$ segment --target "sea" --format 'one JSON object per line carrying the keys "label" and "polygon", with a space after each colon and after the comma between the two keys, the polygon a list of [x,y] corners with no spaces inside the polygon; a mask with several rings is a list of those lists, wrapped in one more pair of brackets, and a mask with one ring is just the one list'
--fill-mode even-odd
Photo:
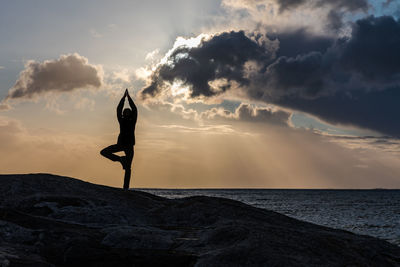
{"label": "sea", "polygon": [[383,239],[400,246],[400,190],[388,190],[384,189],[364,190],[330,190],[304,189],[139,189],[142,191],[148,192],[156,195],[168,198],[182,198],[192,196],[207,196],[227,198],[243,202],[250,205],[260,208],[275,211],[297,219],[333,228],[341,229],[353,232],[358,234],[369,235]]}

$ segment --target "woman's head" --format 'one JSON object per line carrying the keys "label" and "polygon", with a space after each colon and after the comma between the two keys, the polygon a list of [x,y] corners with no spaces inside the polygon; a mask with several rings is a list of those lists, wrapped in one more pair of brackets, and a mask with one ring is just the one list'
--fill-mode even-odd
{"label": "woman's head", "polygon": [[132,110],[128,108],[126,108],[124,109],[122,114],[124,118],[131,118],[132,116]]}

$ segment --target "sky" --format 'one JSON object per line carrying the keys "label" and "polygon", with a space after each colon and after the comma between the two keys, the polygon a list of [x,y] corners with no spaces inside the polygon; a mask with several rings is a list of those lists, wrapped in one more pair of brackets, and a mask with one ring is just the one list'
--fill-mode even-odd
{"label": "sky", "polygon": [[131,187],[150,188],[400,188],[400,49],[400,2],[393,0],[237,0],[203,1],[185,0],[163,1],[0,1],[0,173],[50,173],[74,177],[94,183],[120,187],[124,179],[121,165],[103,158],[98,152],[106,146],[116,143],[119,130],[115,108],[127,87],[139,110]]}

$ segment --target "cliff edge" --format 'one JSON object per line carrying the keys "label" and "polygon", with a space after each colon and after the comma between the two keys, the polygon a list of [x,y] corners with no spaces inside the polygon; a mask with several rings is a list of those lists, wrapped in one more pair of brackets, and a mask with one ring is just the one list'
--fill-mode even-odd
{"label": "cliff edge", "polygon": [[130,191],[88,183],[77,179],[46,174],[27,174],[25,175],[0,175],[0,266],[7,266],[400,266],[400,247],[376,238],[358,235],[345,231],[333,229],[293,219],[278,213],[253,207],[233,200],[200,196],[170,200],[139,191]]}

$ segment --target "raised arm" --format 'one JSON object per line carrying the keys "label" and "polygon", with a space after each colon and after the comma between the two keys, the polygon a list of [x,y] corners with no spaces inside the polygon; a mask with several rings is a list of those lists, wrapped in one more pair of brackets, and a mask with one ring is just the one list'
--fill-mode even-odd
{"label": "raised arm", "polygon": [[128,99],[129,104],[132,110],[133,117],[136,122],[137,118],[137,108],[129,94],[127,90],[126,91],[126,95]]}
{"label": "raised arm", "polygon": [[124,99],[125,101],[126,92],[121,99],[117,107],[117,115],[118,121],[121,121],[122,117],[122,112],[124,104]]}

